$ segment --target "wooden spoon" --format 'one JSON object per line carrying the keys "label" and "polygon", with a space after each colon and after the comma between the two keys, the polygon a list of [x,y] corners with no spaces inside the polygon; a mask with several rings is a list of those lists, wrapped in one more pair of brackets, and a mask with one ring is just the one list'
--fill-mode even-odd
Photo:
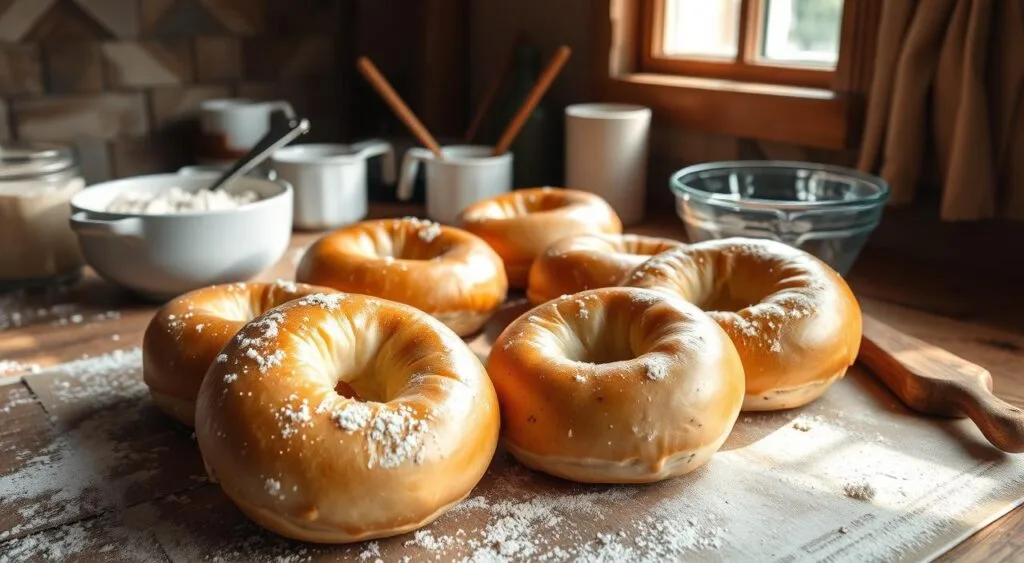
{"label": "wooden spoon", "polygon": [[521,129],[559,73],[571,55],[571,49],[563,44],[555,53],[527,95],[519,109],[505,129],[496,144],[492,154],[496,156],[503,154],[509,149]]}
{"label": "wooden spoon", "polygon": [[357,67],[364,77],[375,89],[396,115],[406,126],[415,137],[429,150],[433,153],[438,160],[444,160],[440,145],[398,94],[369,58],[363,57],[358,58]]}
{"label": "wooden spoon", "polygon": [[1013,453],[1024,452],[1024,410],[993,396],[991,374],[985,369],[942,349],[905,334],[877,320],[865,315],[863,319],[863,335],[859,360],[870,369],[909,407],[920,412],[943,416],[971,418],[989,441],[1002,451]]}

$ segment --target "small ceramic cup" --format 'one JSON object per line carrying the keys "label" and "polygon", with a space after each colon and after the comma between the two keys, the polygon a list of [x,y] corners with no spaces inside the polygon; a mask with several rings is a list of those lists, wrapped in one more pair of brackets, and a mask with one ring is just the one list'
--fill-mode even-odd
{"label": "small ceramic cup", "polygon": [[446,224],[455,224],[461,211],[475,202],[508,192],[512,190],[513,156],[510,151],[498,156],[492,156],[493,147],[476,145],[453,145],[442,148],[443,160],[439,160],[427,149],[416,147],[409,149],[403,157],[397,192],[398,199],[406,201],[412,197],[414,184],[419,170],[420,161],[424,163],[426,171],[426,213],[431,220]]}
{"label": "small ceramic cup", "polygon": [[303,144],[293,145],[276,151],[270,160],[277,177],[289,183],[295,191],[294,226],[300,229],[330,229],[360,221],[367,216],[368,208],[368,196],[367,175],[368,159],[381,155],[381,177],[384,182],[390,184],[395,182],[395,157],[392,145],[382,140],[372,139],[350,145],[336,144]]}
{"label": "small ceramic cup", "polygon": [[652,111],[646,107],[634,105],[607,103],[588,103],[568,106],[565,110],[566,131],[565,138],[565,187],[591,192],[600,196],[609,203],[627,226],[639,223],[643,219],[647,177],[648,141]]}
{"label": "small ceramic cup", "polygon": [[295,113],[291,105],[286,101],[261,101],[239,98],[237,99],[212,99],[201,102],[199,115],[200,133],[196,149],[196,159],[203,164],[211,164],[230,163],[245,155],[266,133],[270,126],[272,116],[276,111],[288,118],[295,118]]}

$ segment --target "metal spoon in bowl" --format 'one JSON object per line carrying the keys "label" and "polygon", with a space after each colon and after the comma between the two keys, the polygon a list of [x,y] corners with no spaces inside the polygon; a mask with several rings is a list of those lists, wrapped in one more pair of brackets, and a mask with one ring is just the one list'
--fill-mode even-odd
{"label": "metal spoon in bowl", "polygon": [[287,117],[283,119],[272,119],[268,132],[254,145],[252,149],[227,170],[207,189],[212,190],[220,189],[238,177],[244,175],[261,163],[275,151],[309,131],[311,125],[307,119]]}

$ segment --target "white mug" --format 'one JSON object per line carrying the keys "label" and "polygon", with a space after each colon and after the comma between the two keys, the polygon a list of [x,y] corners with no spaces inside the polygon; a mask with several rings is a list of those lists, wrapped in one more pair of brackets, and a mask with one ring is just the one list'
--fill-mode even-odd
{"label": "white mug", "polygon": [[408,150],[403,158],[397,191],[398,199],[404,201],[412,198],[415,181],[421,160],[426,164],[426,211],[429,218],[440,223],[455,224],[461,211],[475,202],[511,191],[513,154],[509,151],[497,156],[492,155],[493,147],[476,145],[455,145],[442,147],[443,160],[439,160],[427,149],[415,147]]}
{"label": "white mug", "polygon": [[295,198],[293,225],[301,229],[329,229],[357,222],[366,217],[368,211],[367,162],[370,157],[381,156],[382,180],[391,185],[395,180],[395,155],[392,145],[380,139],[371,139],[350,145],[336,144],[297,144],[276,151],[270,160],[278,178],[287,182],[293,187]]}
{"label": "white mug", "polygon": [[199,115],[200,127],[200,136],[197,159],[204,163],[214,164],[226,161],[233,161],[245,154],[265,135],[269,128],[271,115],[275,110],[280,110],[289,118],[295,117],[295,113],[291,105],[286,101],[260,101],[245,99],[212,99],[201,102]]}
{"label": "white mug", "polygon": [[606,103],[569,105],[566,109],[565,187],[591,192],[604,198],[618,214],[624,225],[636,224],[643,219],[646,188],[649,131],[652,111],[644,106]]}

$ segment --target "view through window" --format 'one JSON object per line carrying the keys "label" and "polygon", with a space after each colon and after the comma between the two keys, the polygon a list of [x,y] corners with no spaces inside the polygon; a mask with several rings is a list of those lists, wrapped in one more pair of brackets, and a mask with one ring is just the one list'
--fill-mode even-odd
{"label": "view through window", "polygon": [[[835,70],[840,54],[840,37],[844,5],[843,0],[655,0],[652,14],[648,19],[650,43],[649,59],[674,66],[663,70],[685,74],[690,70],[698,70],[697,75],[712,76],[719,71],[724,78],[764,77],[771,68],[827,75]],[[798,76],[794,71],[784,76]]]}

